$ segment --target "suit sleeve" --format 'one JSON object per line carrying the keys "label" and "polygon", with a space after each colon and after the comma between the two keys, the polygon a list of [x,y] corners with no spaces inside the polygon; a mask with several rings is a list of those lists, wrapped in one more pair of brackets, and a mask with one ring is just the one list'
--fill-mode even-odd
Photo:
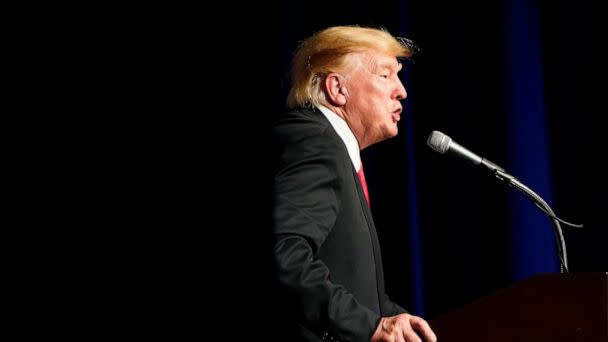
{"label": "suit sleeve", "polygon": [[383,314],[387,316],[395,316],[404,313],[408,313],[408,311],[392,301],[390,299],[388,296],[385,296],[385,300],[383,304]]}
{"label": "suit sleeve", "polygon": [[297,308],[296,319],[308,329],[320,334],[326,331],[347,341],[369,341],[381,317],[359,303],[342,285],[332,283],[329,270],[325,264],[314,256],[332,229],[340,209],[340,195],[342,184],[338,152],[340,148],[337,141],[322,134],[310,136],[289,137],[279,155],[279,162],[275,179],[274,221],[275,229],[275,254],[277,261],[279,281],[286,292],[292,308]]}

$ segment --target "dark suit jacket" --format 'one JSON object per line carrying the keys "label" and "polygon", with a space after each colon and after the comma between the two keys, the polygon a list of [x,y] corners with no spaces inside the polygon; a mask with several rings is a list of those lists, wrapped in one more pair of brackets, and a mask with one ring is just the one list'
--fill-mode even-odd
{"label": "dark suit jacket", "polygon": [[295,324],[299,340],[311,341],[330,340],[369,342],[382,316],[392,316],[406,311],[389,300],[384,291],[382,263],[378,240],[371,213],[367,205],[362,188],[345,145],[324,115],[317,108],[292,110],[275,125],[274,130],[276,159],[274,184],[275,188],[274,211],[275,242],[274,247],[282,293],[285,297],[285,314],[290,323]]}

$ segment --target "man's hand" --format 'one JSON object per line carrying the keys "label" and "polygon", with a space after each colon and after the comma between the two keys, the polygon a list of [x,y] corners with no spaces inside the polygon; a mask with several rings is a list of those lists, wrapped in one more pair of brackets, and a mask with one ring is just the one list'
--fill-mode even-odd
{"label": "man's hand", "polygon": [[421,342],[423,341],[419,336],[424,337],[424,342],[436,342],[437,340],[436,336],[428,324],[423,318],[404,313],[396,316],[381,318],[380,322],[372,337],[371,342]]}

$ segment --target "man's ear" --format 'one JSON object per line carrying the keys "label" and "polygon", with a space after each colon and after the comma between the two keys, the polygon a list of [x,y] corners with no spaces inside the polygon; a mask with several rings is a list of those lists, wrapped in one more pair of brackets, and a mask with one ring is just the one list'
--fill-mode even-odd
{"label": "man's ear", "polygon": [[339,107],[345,105],[347,101],[348,92],[346,86],[346,82],[345,78],[341,75],[337,73],[331,73],[326,76],[324,84],[327,98],[331,105]]}

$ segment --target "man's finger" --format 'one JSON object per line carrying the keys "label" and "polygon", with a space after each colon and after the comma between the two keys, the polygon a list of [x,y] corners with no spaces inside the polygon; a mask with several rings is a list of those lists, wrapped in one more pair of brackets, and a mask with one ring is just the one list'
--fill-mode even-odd
{"label": "man's finger", "polygon": [[437,341],[437,338],[430,326],[425,320],[419,317],[415,316],[416,317],[412,317],[411,322],[413,328],[424,336],[425,340],[429,342],[433,342]]}
{"label": "man's finger", "polygon": [[418,335],[416,335],[416,333],[411,330],[407,331],[404,331],[403,334],[404,337],[406,342],[422,342],[422,341]]}

